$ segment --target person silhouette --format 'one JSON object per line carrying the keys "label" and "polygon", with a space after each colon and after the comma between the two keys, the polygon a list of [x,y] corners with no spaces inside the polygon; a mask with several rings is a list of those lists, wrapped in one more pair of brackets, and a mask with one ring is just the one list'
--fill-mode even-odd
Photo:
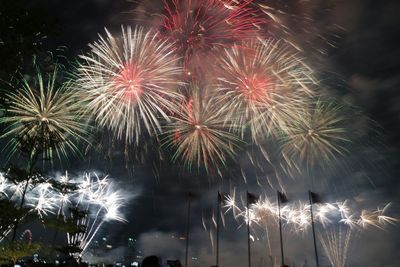
{"label": "person silhouette", "polygon": [[158,257],[154,255],[150,256],[148,256],[143,259],[141,267],[161,267],[160,261]]}

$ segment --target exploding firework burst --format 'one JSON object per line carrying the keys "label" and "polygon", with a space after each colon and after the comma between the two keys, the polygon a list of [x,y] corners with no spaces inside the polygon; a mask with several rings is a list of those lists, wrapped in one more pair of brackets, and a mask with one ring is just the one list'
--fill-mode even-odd
{"label": "exploding firework burst", "polygon": [[126,30],[122,27],[122,38],[115,37],[106,30],[106,38],[100,37],[99,41],[89,45],[93,53],[80,57],[86,61],[78,67],[76,81],[82,99],[86,104],[87,111],[101,127],[109,128],[117,139],[125,139],[126,143],[133,144],[138,144],[143,131],[147,134],[154,135],[161,132],[160,117],[169,120],[168,113],[173,112],[174,102],[180,99],[180,95],[173,91],[179,86],[178,79],[182,69],[177,66],[177,59],[174,55],[174,46],[169,42],[160,40],[159,35],[152,31],[146,31],[142,28],[138,27],[132,30],[129,26]]}
{"label": "exploding firework burst", "polygon": [[207,92],[203,92],[195,86],[191,89],[192,95],[187,101],[182,102],[179,113],[175,114],[171,123],[167,127],[168,140],[164,143],[168,147],[176,147],[176,151],[174,155],[174,160],[180,158],[184,161],[186,166],[190,168],[195,164],[198,168],[203,167],[208,171],[212,168],[220,172],[220,166],[225,165],[227,161],[235,156],[235,149],[237,149],[240,141],[236,136],[228,131],[225,127],[225,118],[218,105],[214,102],[212,97]]}
{"label": "exploding firework burst", "polygon": [[313,167],[317,163],[329,162],[347,151],[344,145],[350,141],[345,127],[346,117],[342,115],[342,107],[332,102],[328,102],[317,101],[316,103],[312,103],[310,107],[298,111],[300,116],[295,120],[291,120],[286,126],[286,134],[282,139],[282,153],[288,162],[301,163],[305,163],[307,167]]}
{"label": "exploding firework burst", "polygon": [[257,15],[257,11],[251,7],[252,0],[239,1],[227,0],[222,1],[218,0],[163,0],[165,12],[162,16],[163,19],[161,27],[162,34],[172,39],[178,47],[178,53],[184,58],[185,72],[191,72],[196,71],[196,68],[202,68],[204,60],[209,54],[217,51],[221,48],[239,41],[251,38],[258,34],[260,26],[265,22]]}
{"label": "exploding firework burst", "polygon": [[0,119],[0,122],[6,125],[6,131],[0,138],[11,138],[5,149],[8,150],[9,158],[20,150],[30,155],[37,155],[42,154],[44,159],[53,159],[54,153],[59,159],[66,158],[69,152],[78,153],[77,141],[86,141],[86,130],[87,128],[81,120],[81,114],[82,106],[66,85],[57,86],[57,70],[50,74],[45,79],[38,69],[34,82],[24,79],[21,82],[22,87],[16,91],[8,93],[6,98],[9,102],[9,107],[6,111],[6,115]]}
{"label": "exploding firework burst", "polygon": [[277,131],[281,131],[289,120],[295,118],[299,107],[305,104],[308,95],[312,93],[311,85],[315,83],[312,77],[312,72],[296,54],[290,48],[286,43],[270,39],[266,41],[254,41],[238,45],[234,45],[232,49],[226,49],[225,53],[219,63],[218,81],[217,85],[218,101],[223,109],[228,110],[231,119],[243,136],[248,128],[253,141],[257,141],[261,137],[275,135]]}

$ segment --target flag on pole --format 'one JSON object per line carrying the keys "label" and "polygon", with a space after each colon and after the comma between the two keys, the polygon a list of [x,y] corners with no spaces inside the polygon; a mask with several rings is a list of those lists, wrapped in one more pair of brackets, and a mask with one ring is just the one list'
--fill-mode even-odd
{"label": "flag on pole", "polygon": [[284,203],[288,202],[287,196],[283,193],[279,191],[278,192],[278,196],[280,203]]}
{"label": "flag on pole", "polygon": [[309,190],[310,211],[312,228],[313,238],[314,247],[315,255],[316,266],[319,267],[318,253],[316,239],[314,222],[313,215],[313,204],[321,202],[320,196],[317,194]]}
{"label": "flag on pole", "polygon": [[250,231],[250,222],[251,224],[250,216],[250,212],[249,208],[251,204],[253,204],[257,202],[259,197],[257,195],[250,193],[247,190],[247,211],[246,209],[247,217],[247,234],[248,252],[248,267],[251,267],[251,251],[250,236],[251,238]]}
{"label": "flag on pole", "polygon": [[321,197],[317,194],[311,191],[309,191],[309,195],[311,203],[312,204],[321,203]]}
{"label": "flag on pole", "polygon": [[258,201],[259,197],[259,196],[256,195],[251,193],[247,192],[247,197],[248,205],[254,204]]}
{"label": "flag on pole", "polygon": [[223,202],[226,197],[226,194],[218,191],[218,202],[221,203]]}

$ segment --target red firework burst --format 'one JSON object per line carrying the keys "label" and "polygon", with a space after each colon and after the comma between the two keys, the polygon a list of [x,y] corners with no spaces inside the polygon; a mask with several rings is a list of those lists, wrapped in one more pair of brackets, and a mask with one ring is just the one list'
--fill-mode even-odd
{"label": "red firework burst", "polygon": [[259,16],[258,11],[251,6],[253,0],[233,1],[235,0],[163,0],[165,12],[161,27],[163,34],[176,42],[180,56],[184,57],[184,62],[186,73],[198,73],[198,69],[205,65],[201,63],[210,56],[210,52],[215,52],[220,50],[218,48],[225,47],[230,44],[252,38],[259,33],[260,26],[266,22]]}
{"label": "red firework burst", "polygon": [[143,93],[143,89],[141,85],[144,80],[142,73],[133,63],[123,63],[123,67],[120,71],[119,75],[113,79],[113,89],[117,92],[123,92],[123,96],[122,98],[135,104]]}
{"label": "red firework burst", "polygon": [[220,104],[219,107],[228,111],[230,119],[236,124],[242,133],[248,128],[254,141],[266,133],[273,134],[280,131],[288,120],[292,120],[294,116],[288,114],[297,114],[295,106],[304,104],[307,95],[312,94],[311,86],[314,82],[311,71],[287,43],[270,39],[264,41],[260,40],[233,45],[231,49],[226,49],[223,55],[217,64],[217,100]]}

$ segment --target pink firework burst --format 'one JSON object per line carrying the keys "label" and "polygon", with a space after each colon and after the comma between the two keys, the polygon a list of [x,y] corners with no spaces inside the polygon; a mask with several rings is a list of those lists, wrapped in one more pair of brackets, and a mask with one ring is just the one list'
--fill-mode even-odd
{"label": "pink firework burst", "polygon": [[260,32],[260,26],[266,22],[259,16],[258,11],[251,6],[253,0],[236,1],[230,0],[169,0],[163,0],[165,12],[162,16],[161,30],[165,36],[169,37],[175,41],[180,54],[184,59],[185,72],[190,75],[194,72],[198,74],[200,67],[206,65],[201,63],[221,48],[239,41],[242,41],[255,36]]}
{"label": "pink firework burst", "polygon": [[217,82],[216,93],[220,108],[228,111],[228,117],[242,134],[249,129],[253,141],[257,141],[261,137],[268,135],[273,135],[285,128],[286,123],[298,117],[298,108],[305,104],[309,96],[313,93],[312,86],[315,82],[311,70],[286,42],[270,39],[264,40],[260,39],[233,45],[231,49],[226,49],[217,63]]}
{"label": "pink firework burst", "polygon": [[96,42],[90,46],[92,50],[90,54],[80,56],[84,60],[77,69],[76,80],[79,95],[86,104],[86,110],[99,126],[109,129],[117,139],[124,139],[129,144],[138,144],[143,134],[154,136],[161,132],[161,119],[169,120],[168,115],[175,106],[175,101],[181,100],[181,95],[175,92],[176,88],[180,86],[181,67],[178,66],[178,61],[174,53],[174,46],[166,40],[162,40],[157,33],[137,27],[133,30],[129,27],[122,29],[122,35],[115,36],[108,32],[106,38],[102,37]]}
{"label": "pink firework burst", "polygon": [[[125,62],[119,74],[113,79],[112,83],[114,84],[114,88],[116,92],[123,92],[123,97],[126,101],[130,101],[136,103],[140,97],[143,93],[143,88],[141,84],[144,82],[145,78],[142,72],[138,68],[137,64],[128,62]],[[150,78],[152,77],[147,77]]]}

